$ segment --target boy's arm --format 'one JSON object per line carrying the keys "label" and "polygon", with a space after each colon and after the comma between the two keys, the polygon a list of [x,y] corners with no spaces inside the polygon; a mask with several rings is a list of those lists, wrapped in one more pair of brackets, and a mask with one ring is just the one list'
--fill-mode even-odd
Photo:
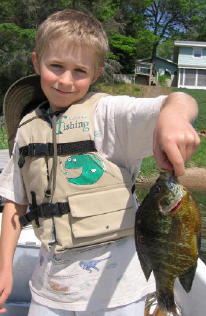
{"label": "boy's arm", "polygon": [[200,142],[199,136],[193,127],[191,123],[196,117],[198,113],[198,107],[196,101],[190,96],[181,92],[174,92],[167,97],[161,109],[154,133],[154,154],[158,167],[162,169],[174,170],[176,175],[180,176],[184,174],[184,165],[190,158],[196,149]]}
{"label": "boy's arm", "polygon": [[20,205],[10,201],[8,201],[5,205],[3,210],[1,230],[0,245],[0,314],[5,313],[6,310],[3,305],[10,294],[12,289],[13,279],[12,274],[12,270],[13,258],[19,236],[21,231],[21,227],[19,221],[19,216],[23,215],[26,211],[27,205]]}

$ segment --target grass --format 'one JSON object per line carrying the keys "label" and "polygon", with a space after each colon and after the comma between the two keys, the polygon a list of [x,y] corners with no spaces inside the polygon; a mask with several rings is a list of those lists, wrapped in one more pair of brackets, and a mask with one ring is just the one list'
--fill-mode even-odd
{"label": "grass", "polygon": [[194,126],[198,131],[205,131],[206,133],[206,90],[192,89],[186,89],[180,88],[182,89],[173,88],[173,91],[181,91],[189,94],[194,97],[198,104],[199,108],[199,112],[198,119],[195,121]]}
{"label": "grass", "polygon": [[6,149],[8,148],[7,137],[4,125],[2,124],[0,124],[0,149]]}
{"label": "grass", "polygon": [[[102,83],[98,83],[93,86],[93,90],[98,91],[104,92],[113,95],[127,95],[137,97],[144,97],[143,91],[142,87],[135,84],[119,83],[112,84],[101,82]],[[199,115],[197,119],[194,123],[194,127],[199,131],[205,131],[206,133],[206,90],[192,89],[185,89],[171,88],[171,92],[174,91],[180,91],[185,92],[189,94],[195,98],[199,106]],[[164,89],[162,94],[165,94]]]}
{"label": "grass", "polygon": [[201,140],[200,145],[197,150],[194,154],[191,159],[186,165],[186,167],[202,167],[206,168],[206,137],[201,137]]}
{"label": "grass", "polygon": [[[202,168],[206,168],[206,137],[201,137],[201,140],[200,145],[197,150],[193,155],[191,158],[187,164],[186,162],[186,168],[197,167]],[[154,176],[157,174],[158,174],[159,170],[156,166],[155,158],[152,156],[144,159],[143,160],[140,173],[140,177],[146,177],[146,178]]]}
{"label": "grass", "polygon": [[127,95],[137,97],[141,97],[142,95],[141,89],[138,85],[134,84],[121,83],[117,83],[113,84],[107,83],[101,82],[103,83],[98,83],[93,86],[93,90],[95,91],[99,91],[113,95]]}

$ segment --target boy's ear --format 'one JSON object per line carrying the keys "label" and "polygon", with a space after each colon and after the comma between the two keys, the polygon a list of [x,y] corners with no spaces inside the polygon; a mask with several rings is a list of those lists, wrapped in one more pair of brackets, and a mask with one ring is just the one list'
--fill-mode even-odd
{"label": "boy's ear", "polygon": [[104,71],[104,67],[99,67],[97,71],[95,73],[92,83],[94,83],[101,75],[102,77],[102,75]]}
{"label": "boy's ear", "polygon": [[32,52],[32,57],[31,55],[33,65],[34,67],[35,72],[38,74],[40,74],[39,65],[38,58],[36,52]]}

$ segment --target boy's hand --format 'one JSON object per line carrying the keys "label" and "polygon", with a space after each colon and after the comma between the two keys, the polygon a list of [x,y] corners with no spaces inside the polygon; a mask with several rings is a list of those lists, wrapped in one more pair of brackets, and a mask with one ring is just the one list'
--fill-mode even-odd
{"label": "boy's hand", "polygon": [[6,301],[12,290],[13,282],[13,259],[17,243],[21,230],[21,228],[19,220],[19,216],[24,215],[28,206],[17,204],[11,201],[7,201],[4,206],[2,217],[1,229],[0,242],[0,314],[6,313],[6,309],[3,306]]}
{"label": "boy's hand", "polygon": [[7,312],[7,309],[3,306],[5,303],[12,290],[13,280],[12,272],[11,271],[6,269],[6,271],[3,269],[1,269],[0,272],[0,314],[3,314]]}
{"label": "boy's hand", "polygon": [[[174,170],[176,176],[180,176],[184,174],[184,165],[190,158],[195,151],[200,142],[199,136],[191,124],[189,119],[190,115],[188,115],[187,111],[188,107],[185,108],[185,113],[182,111],[178,111],[179,109],[177,105],[172,106],[171,103],[172,100],[170,96],[169,105],[165,104],[162,111],[160,113],[154,133],[154,148],[153,148],[156,161],[158,167],[162,169],[170,170]],[[191,99],[191,109],[194,104],[192,97]],[[184,108],[184,103],[181,109]],[[190,97],[188,96],[190,102]],[[179,105],[181,105],[181,101]]]}

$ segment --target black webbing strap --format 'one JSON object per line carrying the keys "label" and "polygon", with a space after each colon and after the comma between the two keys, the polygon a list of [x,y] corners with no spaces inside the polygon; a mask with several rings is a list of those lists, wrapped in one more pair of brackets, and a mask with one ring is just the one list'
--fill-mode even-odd
{"label": "black webbing strap", "polygon": [[[79,153],[83,153],[92,151],[96,151],[95,145],[94,141],[90,140],[86,141],[83,141],[67,143],[61,143],[57,144],[57,154],[59,155],[63,155]],[[47,156],[53,156],[54,152],[54,148],[53,143],[45,143],[47,144],[41,143],[31,143],[30,145],[24,146],[19,149],[20,154],[24,157],[28,156],[32,157]]]}
{"label": "black webbing strap", "polygon": [[50,203],[46,203],[39,205],[34,208],[30,205],[30,211],[24,215],[19,218],[20,223],[23,227],[27,225],[32,222],[32,221],[41,217],[42,218],[50,218],[54,216],[61,216],[70,212],[69,204],[66,202],[64,203],[53,203],[55,204]]}
{"label": "black webbing strap", "polygon": [[131,189],[132,194],[135,192],[136,188],[135,184],[134,183]]}
{"label": "black webbing strap", "polygon": [[[31,157],[52,157],[54,154],[54,148],[53,143],[30,143],[29,145],[19,148],[19,168],[23,167],[25,160],[24,158],[28,156]],[[88,141],[83,141],[67,143],[61,143],[57,144],[57,155],[60,156],[75,154],[81,154],[89,152],[96,152],[95,143],[91,140],[86,140]]]}

